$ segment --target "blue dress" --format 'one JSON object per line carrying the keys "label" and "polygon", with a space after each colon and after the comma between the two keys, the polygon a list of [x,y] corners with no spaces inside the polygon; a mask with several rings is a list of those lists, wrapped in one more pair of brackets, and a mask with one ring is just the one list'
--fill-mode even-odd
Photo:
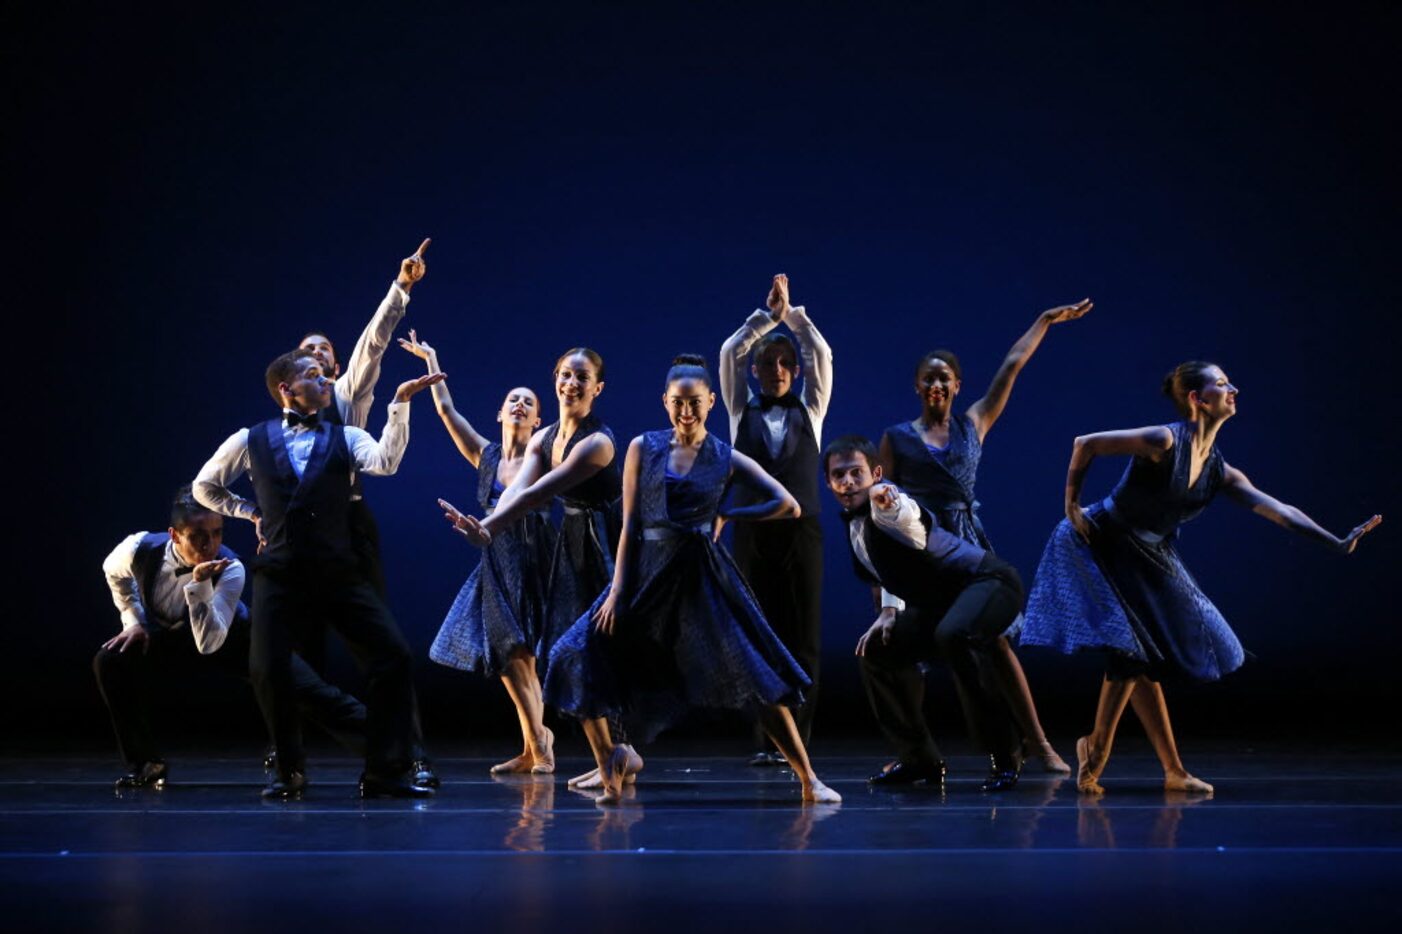
{"label": "blue dress", "polygon": [[577,717],[621,719],[632,736],[646,742],[694,708],[740,709],[758,705],[799,705],[810,681],[770,627],[729,553],[711,540],[713,524],[730,479],[732,447],[708,433],[689,474],[677,477],[666,470],[672,431],[645,433],[639,490],[642,532],[631,594],[620,610],[613,636],[599,634],[590,616],[608,595],[607,587],[553,648],[544,694],[549,703]]}
{"label": "blue dress", "polygon": [[1194,428],[1190,423],[1172,424],[1175,446],[1158,462],[1135,456],[1108,499],[1085,510],[1094,525],[1089,546],[1065,519],[1058,525],[1044,551],[1028,601],[1022,642],[1053,647],[1067,653],[1092,647],[1111,651],[1110,676],[1146,673],[1155,680],[1181,675],[1211,682],[1241,666],[1246,653],[1225,619],[1200,589],[1177,553],[1177,527],[1202,512],[1223,484],[1227,465],[1215,445],[1194,485],[1188,486]]}
{"label": "blue dress", "polygon": [[[616,442],[610,429],[592,413],[581,421],[561,457],[562,462],[583,439],[600,432],[615,444],[616,456],[610,464],[559,497],[564,514],[547,568],[545,588],[546,599],[545,620],[536,655],[544,663],[557,639],[587,610],[594,598],[611,582],[621,520],[620,510],[621,478]],[[542,445],[547,457],[551,457],[559,426],[556,422],[543,431]]]}
{"label": "blue dress", "polygon": [[973,494],[982,448],[976,428],[968,414],[964,413],[950,420],[950,435],[946,447],[941,450],[928,445],[912,423],[904,422],[888,427],[883,436],[892,454],[891,470],[886,479],[894,483],[932,513],[943,529],[987,550],[992,550],[977,515],[978,504]]}
{"label": "blue dress", "polygon": [[[451,606],[429,653],[431,660],[450,667],[497,676],[514,653],[522,648],[534,653],[544,624],[544,581],[556,535],[545,512],[533,512],[494,535],[491,544],[483,550],[479,564],[466,581]],[[504,489],[497,476],[502,450],[500,443],[493,443],[484,448],[479,462],[478,503],[490,514]]]}

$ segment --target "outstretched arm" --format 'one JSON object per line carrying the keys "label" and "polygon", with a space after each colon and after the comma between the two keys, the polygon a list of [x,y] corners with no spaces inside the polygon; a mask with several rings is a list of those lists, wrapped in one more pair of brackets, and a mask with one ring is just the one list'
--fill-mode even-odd
{"label": "outstretched arm", "polygon": [[443,380],[445,374],[437,373],[406,381],[397,388],[394,402],[388,406],[388,418],[379,440],[362,429],[349,425],[342,427],[351,456],[359,472],[374,476],[390,476],[396,472],[406,449],[409,437],[409,402],[413,395]]}
{"label": "outstretched arm", "polygon": [[1090,311],[1094,304],[1087,298],[1074,304],[1055,307],[1041,313],[1028,330],[1011,348],[993,379],[986,393],[969,408],[968,414],[975,426],[981,442],[1003,412],[1017,377],[1022,369],[1035,353],[1050,327],[1054,324],[1077,319]]}
{"label": "outstretched arm", "polygon": [[404,315],[412,286],[424,277],[427,268],[422,256],[432,240],[425,239],[414,254],[402,260],[399,274],[355,345],[335,386],[336,403],[346,423],[364,427],[374,396],[374,389],[380,375],[382,358],[395,328]]}
{"label": "outstretched arm", "polygon": [[747,481],[755,488],[767,494],[769,498],[763,502],[741,507],[731,507],[724,512],[724,517],[727,521],[742,520],[758,521],[783,518],[797,518],[800,514],[800,504],[787,490],[752,459],[738,451],[732,450],[731,455],[732,473]]}
{"label": "outstretched arm", "polygon": [[[479,465],[482,451],[491,441],[475,430],[466,417],[456,410],[446,381],[432,385],[432,392],[437,412],[460,453],[475,467]],[[436,350],[425,342],[418,340],[415,329],[410,329],[408,341],[400,337],[398,342],[402,348],[426,361],[428,375],[441,373]]]}
{"label": "outstretched arm", "polygon": [[491,515],[482,520],[466,516],[468,538],[480,546],[488,544],[494,531],[509,525],[529,512],[548,503],[554,498],[586,480],[613,462],[614,446],[606,436],[596,433],[579,442],[561,464],[553,469],[548,469],[549,452],[544,450],[540,434],[533,438],[521,471],[498,500],[498,505]]}
{"label": "outstretched arm", "polygon": [[1075,438],[1065,489],[1065,510],[1067,518],[1082,537],[1088,541],[1091,526],[1080,505],[1080,493],[1085,475],[1094,459],[1099,456],[1127,455],[1144,457],[1156,461],[1174,445],[1173,431],[1164,426],[1151,426],[1143,428],[1096,433]]}
{"label": "outstretched arm", "polygon": [[1259,515],[1285,528],[1346,554],[1352,553],[1359,539],[1382,523],[1382,516],[1375,515],[1353,529],[1343,538],[1337,537],[1316,523],[1300,509],[1284,503],[1257,489],[1241,470],[1226,466],[1223,489],[1230,498]]}

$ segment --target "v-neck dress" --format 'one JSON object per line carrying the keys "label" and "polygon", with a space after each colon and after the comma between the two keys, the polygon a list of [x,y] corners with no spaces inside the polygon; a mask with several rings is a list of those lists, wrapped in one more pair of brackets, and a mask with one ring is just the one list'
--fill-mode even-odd
{"label": "v-neck dress", "polygon": [[1111,653],[1111,677],[1144,673],[1153,678],[1184,676],[1203,681],[1215,680],[1241,666],[1246,654],[1231,627],[1197,584],[1179,556],[1176,544],[1178,527],[1201,513],[1223,485],[1227,464],[1215,444],[1193,485],[1188,485],[1194,427],[1190,422],[1171,425],[1175,444],[1159,462],[1135,456],[1107,500],[1085,509],[1093,527],[1088,545],[1064,518],[1047,544],[1028,597],[1022,643],[1049,646],[1068,653],[1084,649],[1105,649]]}
{"label": "v-neck dress", "polygon": [[[495,534],[451,606],[429,651],[430,659],[446,666],[497,677],[514,654],[523,649],[534,654],[545,625],[545,582],[556,538],[547,510],[537,510]],[[504,489],[498,477],[503,446],[495,441],[484,448],[479,462],[478,503],[486,513],[493,511]]]}
{"label": "v-neck dress", "polygon": [[599,634],[591,617],[609,593],[607,587],[555,645],[545,681],[545,699],[560,710],[581,718],[604,717],[621,720],[631,736],[646,742],[694,708],[735,709],[774,704],[799,705],[810,681],[771,628],[730,554],[712,540],[713,523],[730,481],[732,447],[710,434],[706,437],[689,473],[679,476],[667,471],[671,430],[645,433],[639,495],[642,529],[630,593],[619,609],[613,636]]}

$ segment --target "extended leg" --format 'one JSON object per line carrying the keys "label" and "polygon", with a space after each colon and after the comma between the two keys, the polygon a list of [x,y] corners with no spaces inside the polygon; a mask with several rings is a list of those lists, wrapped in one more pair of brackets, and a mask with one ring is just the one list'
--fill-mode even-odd
{"label": "extended leg", "polygon": [[1090,734],[1079,739],[1076,744],[1078,789],[1085,794],[1104,794],[1104,788],[1099,784],[1098,779],[1108,759],[1119,721],[1138,684],[1138,678],[1113,679],[1106,676],[1102,682],[1093,728]]}
{"label": "extended leg", "polygon": [[1026,748],[1040,759],[1046,772],[1068,773],[1072,770],[1051,746],[1042,728],[1030,688],[1021,664],[1007,638],[999,637],[989,653],[1002,693],[1019,728]]}
{"label": "extended leg", "polygon": [[771,741],[777,746],[801,782],[804,803],[840,803],[840,795],[821,782],[814,771],[792,715],[786,706],[773,705],[760,708],[760,719]]}
{"label": "extended leg", "polygon": [[1212,793],[1214,787],[1188,773],[1179,756],[1170,721],[1165,698],[1161,685],[1145,676],[1140,676],[1130,699],[1137,716],[1145,730],[1165,773],[1165,788],[1174,791]]}

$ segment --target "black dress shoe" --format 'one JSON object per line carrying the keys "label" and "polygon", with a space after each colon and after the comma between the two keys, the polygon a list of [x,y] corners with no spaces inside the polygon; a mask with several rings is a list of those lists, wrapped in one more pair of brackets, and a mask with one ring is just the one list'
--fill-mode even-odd
{"label": "black dress shoe", "polygon": [[277,753],[275,748],[269,748],[265,753],[263,760],[263,767],[266,772],[272,773],[277,771]]}
{"label": "black dress shoe", "polygon": [[789,764],[782,754],[775,751],[761,751],[754,754],[748,761],[748,765],[752,767],[785,767]]}
{"label": "black dress shoe", "polygon": [[981,786],[981,790],[985,792],[998,792],[1010,790],[1015,787],[1019,779],[1021,762],[1016,759],[1003,760],[998,757],[992,757],[990,773]]}
{"label": "black dress shoe", "polygon": [[300,772],[293,772],[286,776],[278,776],[274,778],[261,794],[265,800],[297,800],[301,798],[307,784],[304,774]]}
{"label": "black dress shoe", "polygon": [[874,787],[891,787],[909,785],[921,782],[936,786],[942,787],[945,779],[946,765],[942,760],[932,763],[905,763],[897,762],[868,778],[868,783]]}
{"label": "black dress shoe", "polygon": [[427,788],[436,789],[441,786],[441,782],[435,771],[431,762],[425,759],[420,759],[413,762],[410,769],[413,777],[413,784]]}
{"label": "black dress shoe", "polygon": [[420,799],[432,797],[435,793],[433,788],[415,783],[411,774],[407,774],[395,777],[374,776],[369,773],[362,773],[359,783],[359,794],[362,799],[380,798],[384,797]]}
{"label": "black dress shoe", "polygon": [[143,763],[132,772],[116,780],[115,787],[119,789],[154,788],[159,789],[164,788],[168,777],[168,769],[165,763],[159,759]]}

